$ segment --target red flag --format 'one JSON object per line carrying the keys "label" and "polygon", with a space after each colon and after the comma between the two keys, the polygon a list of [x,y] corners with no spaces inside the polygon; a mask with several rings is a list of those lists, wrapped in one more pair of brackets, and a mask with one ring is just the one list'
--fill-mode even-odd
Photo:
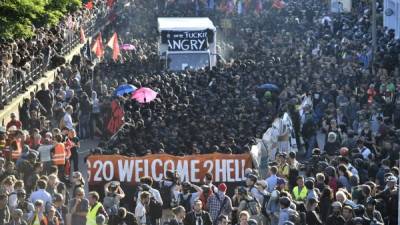
{"label": "red flag", "polygon": [[113,35],[107,44],[107,46],[111,48],[112,50],[113,48],[113,54],[112,59],[113,57],[114,61],[117,61],[118,59],[118,57],[120,53],[120,48],[118,42],[118,38],[117,33],[114,33]]}
{"label": "red flag", "polygon": [[84,31],[82,27],[80,29],[80,43],[83,44],[86,42],[86,39]]}
{"label": "red flag", "polygon": [[104,55],[104,51],[101,35],[101,34],[100,32],[92,48],[92,51],[95,52],[96,56],[99,58],[103,57]]}
{"label": "red flag", "polygon": [[282,0],[274,0],[273,4],[272,5],[273,8],[280,9],[284,8],[286,5],[286,3]]}
{"label": "red flag", "polygon": [[94,7],[93,2],[92,0],[90,1],[89,2],[85,4],[85,7],[90,10],[93,9],[93,5]]}
{"label": "red flag", "polygon": [[108,7],[112,7],[114,3],[114,0],[107,0],[107,3],[106,4]]}

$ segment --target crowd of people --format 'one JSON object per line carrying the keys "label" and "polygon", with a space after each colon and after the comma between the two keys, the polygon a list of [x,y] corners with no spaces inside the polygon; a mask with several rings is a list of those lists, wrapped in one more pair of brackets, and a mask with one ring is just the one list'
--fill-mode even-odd
{"label": "crowd of people", "polygon": [[[352,14],[331,14],[327,2],[299,0],[286,2],[277,7],[274,1],[159,1],[132,1],[111,22],[101,34],[106,41],[116,31],[121,42],[135,45],[135,51],[122,51],[119,60],[115,63],[110,56],[112,51],[107,50],[104,59],[96,63],[85,48],[68,63],[58,68],[56,80],[48,86],[42,85],[39,90],[23,101],[18,117],[12,113],[10,122],[0,130],[0,148],[4,154],[0,161],[0,224],[63,224],[156,225],[168,223],[172,225],[215,225],[238,224],[242,225],[339,224],[353,225],[376,224],[398,224],[398,196],[400,121],[400,60],[400,41],[395,39],[393,31],[378,25],[378,50],[372,59],[371,36],[371,11],[366,1],[352,1]],[[79,153],[81,139],[101,139],[95,153],[137,156],[165,153],[181,156],[219,152],[229,154],[247,153],[268,128],[285,113],[289,114],[293,123],[293,136],[297,141],[297,151],[292,151],[284,146],[269,161],[267,174],[261,174],[258,168],[246,171],[246,180],[235,186],[231,194],[226,183],[213,184],[213,174],[207,174],[199,185],[181,180],[176,171],[167,171],[164,179],[158,182],[149,177],[142,177],[133,194],[124,185],[114,181],[107,183],[100,191],[88,190],[84,175],[79,170],[79,161],[84,160]],[[157,53],[157,16],[208,16],[218,27],[219,60],[217,67],[191,71],[165,71]],[[114,96],[115,89],[124,84],[151,88],[159,94],[151,103],[141,104],[131,99],[130,95]],[[28,44],[7,44],[16,55],[29,56]],[[263,83],[272,83],[279,87],[279,91],[265,91],[258,88]],[[382,2],[378,1],[377,13],[383,13]],[[17,56],[13,56],[12,64],[17,63]],[[56,32],[46,38],[57,36]],[[34,53],[40,50],[32,47]]]}
{"label": "crowd of people", "polygon": [[[83,8],[77,11],[66,14],[61,20],[57,26],[51,27],[31,27],[34,33],[33,37],[26,39],[21,38],[15,39],[8,39],[0,38],[0,82],[1,94],[0,104],[6,103],[12,100],[13,95],[9,91],[26,92],[26,87],[30,85],[37,79],[47,71],[53,69],[66,62],[64,55],[79,43],[79,33],[75,33],[82,27],[87,28],[95,24],[97,18],[105,16],[107,12],[107,8],[105,2],[101,1],[94,1],[92,9]],[[74,36],[77,41],[73,43]]]}

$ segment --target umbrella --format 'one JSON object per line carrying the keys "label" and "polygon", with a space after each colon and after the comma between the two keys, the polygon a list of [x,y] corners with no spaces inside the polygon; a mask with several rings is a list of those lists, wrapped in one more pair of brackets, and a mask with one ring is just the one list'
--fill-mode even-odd
{"label": "umbrella", "polygon": [[276,85],[271,83],[268,83],[258,86],[258,89],[262,89],[266,91],[272,91],[279,92],[280,90],[280,88]]}
{"label": "umbrella", "polygon": [[134,99],[140,103],[148,103],[154,100],[156,97],[158,93],[149,88],[143,87],[145,88],[140,88],[135,91],[132,95],[132,99]]}
{"label": "umbrella", "polygon": [[127,51],[137,50],[136,49],[136,47],[134,45],[130,44],[123,44],[122,46],[121,44],[121,49]]}
{"label": "umbrella", "polygon": [[125,85],[121,85],[116,88],[114,92],[114,95],[118,96],[122,96],[123,94],[130,93],[134,92],[137,88],[135,86],[128,84],[123,84]]}

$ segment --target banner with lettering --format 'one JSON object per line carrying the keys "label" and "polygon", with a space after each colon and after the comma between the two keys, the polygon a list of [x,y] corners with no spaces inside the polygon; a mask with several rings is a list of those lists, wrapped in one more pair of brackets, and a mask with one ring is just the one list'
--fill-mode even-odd
{"label": "banner with lettering", "polygon": [[200,31],[161,31],[161,42],[168,45],[168,51],[203,51],[208,50],[209,44],[213,42],[213,32],[209,30],[204,30]]}
{"label": "banner with lettering", "polygon": [[227,154],[213,153],[214,154],[193,155],[181,157],[164,154],[157,154],[140,157],[130,157],[118,155],[92,155],[88,157],[87,162],[88,166],[89,184],[92,185],[109,181],[119,181],[122,183],[134,184],[138,182],[142,176],[151,176],[155,181],[159,181],[164,177],[165,171],[170,170],[177,171],[181,178],[181,180],[188,181],[195,183],[202,182],[205,174],[209,171],[214,177],[214,182],[223,182],[230,183],[239,182],[245,180],[245,169],[252,168],[252,159],[250,154],[239,154],[231,155]]}

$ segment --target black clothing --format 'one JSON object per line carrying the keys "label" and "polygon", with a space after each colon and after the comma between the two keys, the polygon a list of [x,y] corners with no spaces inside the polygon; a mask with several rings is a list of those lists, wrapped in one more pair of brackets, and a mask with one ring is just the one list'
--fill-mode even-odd
{"label": "black clothing", "polygon": [[[200,213],[196,213],[195,211],[190,211],[186,216],[183,222],[184,222],[184,225],[212,225],[212,221],[209,213],[205,211],[201,211]],[[198,221],[198,223],[195,222]]]}
{"label": "black clothing", "polygon": [[345,221],[344,217],[340,215],[340,216],[331,215],[327,218],[326,225],[342,225],[346,222]]}
{"label": "black clothing", "polygon": [[[183,222],[179,222],[174,218],[175,219],[171,219],[169,223],[169,225],[184,225],[184,223]],[[192,225],[194,225],[193,223]]]}
{"label": "black clothing", "polygon": [[127,212],[125,219],[118,216],[114,216],[110,218],[109,224],[116,225],[137,225],[137,223],[134,214],[130,213],[132,212]]}
{"label": "black clothing", "polygon": [[314,211],[307,211],[306,214],[306,224],[309,225],[322,225],[323,223],[316,212]]}

